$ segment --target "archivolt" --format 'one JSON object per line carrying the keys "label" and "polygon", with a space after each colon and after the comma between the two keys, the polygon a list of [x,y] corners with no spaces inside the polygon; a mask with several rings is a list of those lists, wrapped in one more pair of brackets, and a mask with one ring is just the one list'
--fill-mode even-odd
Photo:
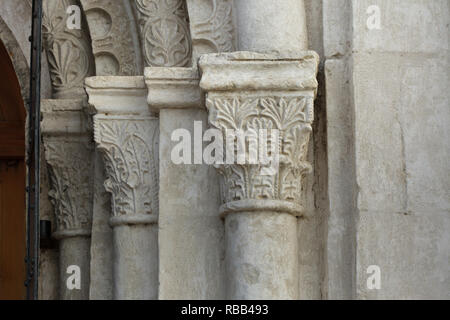
{"label": "archivolt", "polygon": [[18,42],[12,32],[0,16],[0,39],[5,46],[10,56],[12,62],[20,85],[22,97],[24,102],[27,101],[29,93],[29,69],[27,61],[23,52]]}
{"label": "archivolt", "polygon": [[[67,15],[65,11],[69,5],[78,5],[82,10],[84,23],[83,30],[78,33],[60,27],[52,30],[49,36],[65,40],[46,47],[49,59],[54,93],[63,92],[68,88],[69,96],[75,95],[70,88],[82,89],[85,76],[104,75],[127,76],[142,75],[145,66],[190,66],[191,62],[185,63],[186,57],[180,55],[186,53],[195,61],[201,53],[235,51],[231,0],[206,0],[202,1],[184,0],[161,1],[161,3],[176,4],[181,1],[187,1],[187,10],[184,9],[184,17],[179,16],[181,12],[177,9],[172,20],[178,23],[166,23],[167,17],[158,15],[168,14],[163,9],[159,10],[159,0],[151,0],[150,11],[138,10],[139,0],[65,0],[55,1],[43,0],[47,4],[46,21],[66,19]],[[151,25],[147,29],[146,19],[160,24],[161,28],[175,28],[180,35],[170,39],[160,39],[160,44],[153,40],[157,38],[171,35],[170,29],[160,33]],[[191,21],[187,30],[179,21]],[[85,58],[71,54],[78,50]],[[154,63],[148,63],[155,57],[162,58]],[[70,68],[60,65],[70,61]],[[158,62],[167,60],[167,65]],[[159,33],[153,38],[154,32]]]}
{"label": "archivolt", "polygon": [[88,25],[90,38],[92,41],[92,47],[96,65],[96,75],[105,75],[128,76],[138,75],[143,73],[143,62],[135,18],[132,7],[129,0],[80,0]]}

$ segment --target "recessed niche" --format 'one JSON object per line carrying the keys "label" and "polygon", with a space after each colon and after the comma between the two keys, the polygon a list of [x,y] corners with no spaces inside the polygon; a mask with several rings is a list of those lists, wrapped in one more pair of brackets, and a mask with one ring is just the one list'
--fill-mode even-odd
{"label": "recessed niche", "polygon": [[87,10],[86,14],[89,24],[92,39],[95,40],[103,38],[107,36],[110,31],[112,27],[112,18],[107,12],[102,9],[98,8]]}
{"label": "recessed niche", "polygon": [[118,61],[112,54],[104,52],[96,54],[95,60],[96,64],[96,75],[99,76],[111,76],[118,75],[120,70],[120,65]]}

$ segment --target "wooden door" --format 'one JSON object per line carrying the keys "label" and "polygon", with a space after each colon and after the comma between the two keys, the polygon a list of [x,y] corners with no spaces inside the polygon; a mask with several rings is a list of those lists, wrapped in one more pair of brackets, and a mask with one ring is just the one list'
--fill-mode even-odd
{"label": "wooden door", "polygon": [[25,278],[25,266],[24,262],[25,252],[25,203],[23,191],[25,187],[25,170],[24,160],[0,160],[0,299],[23,299],[25,296],[24,284]]}
{"label": "wooden door", "polygon": [[0,299],[24,299],[26,294],[24,283],[25,279],[26,228],[25,187],[26,176],[25,163],[25,111],[20,88],[15,72],[8,53],[0,40]]}

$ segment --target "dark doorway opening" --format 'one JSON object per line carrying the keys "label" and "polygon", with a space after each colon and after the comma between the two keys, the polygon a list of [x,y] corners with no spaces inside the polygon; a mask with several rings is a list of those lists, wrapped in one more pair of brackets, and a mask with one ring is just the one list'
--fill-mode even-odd
{"label": "dark doorway opening", "polygon": [[26,253],[26,195],[25,142],[25,124],[26,114],[19,84],[11,59],[3,43],[0,40],[0,299],[26,299],[26,289],[24,285],[26,269],[25,259]]}

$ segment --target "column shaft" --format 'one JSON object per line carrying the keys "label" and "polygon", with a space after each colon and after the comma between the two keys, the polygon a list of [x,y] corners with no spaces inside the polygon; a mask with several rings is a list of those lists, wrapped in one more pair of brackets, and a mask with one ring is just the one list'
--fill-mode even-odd
{"label": "column shaft", "polygon": [[298,295],[298,262],[296,258],[298,250],[297,239],[296,218],[290,214],[274,212],[255,213],[249,212],[242,212],[234,214],[227,215],[225,223],[226,227],[226,259],[227,281],[227,299],[296,299]]}
{"label": "column shaft", "polygon": [[[85,236],[78,236],[63,238],[59,240],[59,248],[60,254],[59,258],[60,272],[60,300],[89,300],[90,268],[90,248],[91,242],[90,235]],[[75,273],[79,271],[70,268],[74,266],[79,267],[80,285],[80,289],[72,289],[71,285],[76,281],[73,277],[79,276]]]}
{"label": "column shaft", "polygon": [[305,9],[303,0],[235,0],[235,10],[237,18],[238,50],[243,51],[268,52],[278,52],[307,50],[308,45],[307,36]]}
{"label": "column shaft", "polygon": [[[304,176],[312,169],[306,159],[313,118],[313,101],[318,83],[315,79],[318,63],[318,56],[312,52],[302,52],[291,54],[260,54],[248,52],[238,52],[230,54],[203,55],[199,63],[202,72],[201,87],[207,92],[206,99],[210,125],[223,133],[223,141],[227,141],[230,130],[240,130],[245,133],[266,131],[267,136],[277,135],[269,142],[258,137],[258,150],[269,144],[274,146],[270,163],[263,163],[262,153],[258,152],[258,163],[215,164],[222,177],[222,205],[220,211],[225,220],[226,232],[226,290],[228,299],[299,299],[298,274],[298,255],[297,216],[303,216],[302,195]],[[250,143],[246,141],[244,153],[248,160]],[[230,151],[225,147],[225,156]],[[236,145],[231,150],[236,153]],[[275,160],[277,153],[280,161]]]}
{"label": "column shaft", "polygon": [[114,227],[114,243],[113,243],[115,259],[114,260],[114,276],[115,280],[114,291],[114,299],[121,300],[156,300],[158,297],[158,265],[157,261],[151,253],[158,252],[158,228],[157,224],[152,224],[148,225],[119,225]]}

